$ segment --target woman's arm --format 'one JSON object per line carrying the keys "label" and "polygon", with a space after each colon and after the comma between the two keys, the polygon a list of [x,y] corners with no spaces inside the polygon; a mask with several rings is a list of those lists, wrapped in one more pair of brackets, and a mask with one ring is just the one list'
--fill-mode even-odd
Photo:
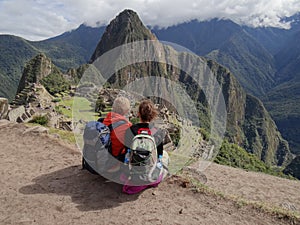
{"label": "woman's arm", "polygon": [[158,129],[154,135],[153,134],[157,147],[157,154],[159,155],[163,155],[163,148],[164,134],[163,130],[159,129]]}
{"label": "woman's arm", "polygon": [[134,139],[134,135],[131,129],[131,127],[130,127],[126,130],[125,134],[125,138],[124,143],[126,149],[131,148],[133,137]]}
{"label": "woman's arm", "polygon": [[161,142],[157,147],[157,154],[159,155],[163,155],[163,142]]}

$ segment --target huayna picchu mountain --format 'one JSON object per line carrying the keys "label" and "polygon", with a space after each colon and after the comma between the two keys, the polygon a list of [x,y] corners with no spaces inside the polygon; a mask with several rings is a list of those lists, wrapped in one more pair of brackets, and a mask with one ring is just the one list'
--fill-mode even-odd
{"label": "huayna picchu mountain", "polygon": [[[291,155],[288,144],[281,136],[274,122],[260,100],[246,93],[231,72],[227,69],[213,61],[200,57],[206,63],[220,84],[224,95],[228,114],[227,119],[226,137],[232,142],[234,142],[245,148],[247,151],[256,155],[263,161],[269,165],[286,165],[291,159]],[[201,90],[201,87],[197,87],[189,75],[171,65],[156,62],[144,62],[127,66],[116,72],[109,81],[116,88],[121,88],[127,83],[140,77],[153,76],[159,76],[184,83],[188,92],[198,106],[201,124],[209,131],[209,107]],[[136,41],[147,40],[156,40],[155,36],[145,27],[139,19],[136,13],[130,10],[125,10],[114,19],[107,28],[92,57],[91,62],[108,51],[120,45]],[[185,64],[184,68],[189,68],[194,69],[188,54],[184,53],[178,53],[169,46],[164,46],[164,52],[160,52],[163,57],[168,57],[172,54],[172,59],[166,60],[171,64],[172,60]],[[161,84],[160,90],[168,90],[167,85]]]}
{"label": "huayna picchu mountain", "polygon": [[110,23],[107,27],[90,60],[91,63],[100,56],[106,52],[110,50],[123,44],[137,41],[148,40],[156,40],[156,37],[152,34],[150,30],[145,27],[139,18],[136,12],[129,10],[124,10],[113,20]]}

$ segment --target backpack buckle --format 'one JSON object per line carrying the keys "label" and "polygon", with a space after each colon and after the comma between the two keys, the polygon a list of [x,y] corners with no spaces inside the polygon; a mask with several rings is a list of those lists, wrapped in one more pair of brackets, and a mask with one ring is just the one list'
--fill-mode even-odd
{"label": "backpack buckle", "polygon": [[142,134],[151,135],[151,130],[148,128],[141,128],[138,130],[138,134]]}

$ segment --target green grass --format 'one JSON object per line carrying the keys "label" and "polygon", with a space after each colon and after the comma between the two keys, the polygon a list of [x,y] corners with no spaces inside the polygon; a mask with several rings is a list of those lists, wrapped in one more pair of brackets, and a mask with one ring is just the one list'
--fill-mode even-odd
{"label": "green grass", "polygon": [[[94,112],[94,108],[92,108],[90,104],[91,104],[86,98],[80,97],[74,97],[73,105],[72,106],[73,113],[73,117],[77,122],[80,118],[81,119],[85,121],[97,120],[98,118],[98,114]],[[69,102],[70,104],[70,99]]]}
{"label": "green grass", "polygon": [[71,109],[73,105],[73,98],[69,99],[61,99],[61,100],[56,108],[56,112],[57,111],[62,114],[69,118],[72,118],[72,110],[68,110],[68,109],[64,107],[69,107]]}
{"label": "green grass", "polygon": [[[47,128],[48,128],[48,132],[50,135],[54,134],[58,134],[60,139],[67,142],[67,143],[72,144],[76,144],[76,140],[73,132],[69,131],[67,131],[50,127],[46,126],[43,126]],[[28,127],[40,126],[40,124],[34,123],[26,123],[24,124]]]}
{"label": "green grass", "polygon": [[[95,112],[94,111],[94,107],[91,106],[91,102],[86,99],[87,98],[81,97],[66,97],[61,99],[61,100],[55,108],[58,113],[60,113],[69,118],[73,118],[74,126],[78,128],[79,129],[75,129],[74,133],[71,134],[74,135],[70,138],[68,133],[61,133],[63,134],[57,133],[65,139],[69,139],[71,140],[68,140],[72,142],[70,143],[77,143],[78,146],[82,147],[83,145],[82,133],[84,128],[83,123],[76,123],[80,120],[87,122],[90,121],[94,121],[98,120],[99,116],[99,114]],[[108,111],[109,110],[111,110],[111,107],[106,107],[104,112],[102,112],[102,116],[103,118]],[[67,135],[66,138],[64,138],[64,135]]]}
{"label": "green grass", "polygon": [[94,112],[94,110],[91,106],[89,101],[85,98],[81,97],[76,97],[72,98],[64,98],[61,100],[55,110],[69,118],[73,118],[75,121],[79,121],[80,119],[85,121],[96,120],[98,119],[98,114]]}
{"label": "green grass", "polygon": [[53,128],[49,128],[49,134],[58,134],[61,139],[71,144],[76,144],[76,140],[73,132],[57,129]]}

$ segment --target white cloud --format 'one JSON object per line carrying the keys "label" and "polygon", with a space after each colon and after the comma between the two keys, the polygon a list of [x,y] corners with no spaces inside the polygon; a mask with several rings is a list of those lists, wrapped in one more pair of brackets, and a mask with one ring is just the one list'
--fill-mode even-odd
{"label": "white cloud", "polygon": [[203,0],[142,0],[0,0],[0,33],[6,33],[18,35],[31,40],[39,40],[55,36],[68,30],[73,29],[84,22],[89,25],[94,26],[98,24],[106,24],[125,8],[129,8],[135,10],[139,15],[144,23],[148,25],[164,27],[188,21],[192,19],[205,20],[217,17],[222,18],[230,19],[236,22],[253,26],[265,26],[288,27],[281,21],[281,17],[290,16],[300,11],[300,0]]}

